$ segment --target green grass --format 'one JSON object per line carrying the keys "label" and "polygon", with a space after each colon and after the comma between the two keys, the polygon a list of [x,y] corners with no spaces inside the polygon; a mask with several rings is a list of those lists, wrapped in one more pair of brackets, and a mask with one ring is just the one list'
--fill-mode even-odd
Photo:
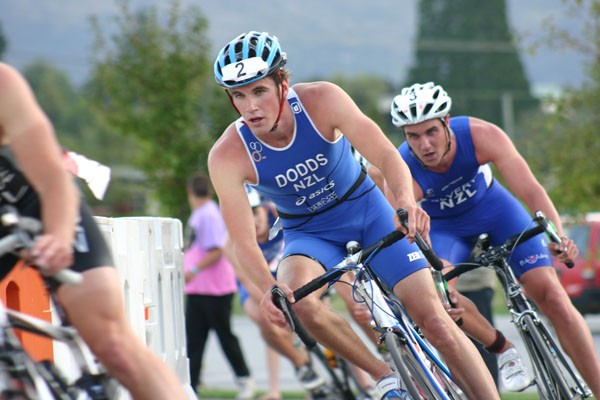
{"label": "green grass", "polygon": [[539,399],[538,394],[534,392],[530,392],[532,393],[503,393],[501,396],[502,400],[535,400]]}
{"label": "green grass", "polygon": [[[235,399],[235,391],[221,390],[216,390],[204,389],[199,392],[200,398],[204,400],[217,399]],[[501,400],[538,400],[538,394],[531,392],[533,393],[505,393],[501,394]],[[306,395],[302,392],[282,392],[283,399],[295,400],[304,399]],[[256,397],[257,398],[263,393],[258,393]]]}

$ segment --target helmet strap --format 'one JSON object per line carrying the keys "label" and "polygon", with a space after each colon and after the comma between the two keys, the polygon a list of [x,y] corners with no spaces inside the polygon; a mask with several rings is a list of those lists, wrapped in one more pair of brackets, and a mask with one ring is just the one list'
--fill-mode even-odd
{"label": "helmet strap", "polygon": [[449,152],[451,148],[451,135],[449,127],[446,122],[446,118],[448,117],[443,117],[445,118],[441,118],[442,124],[444,127],[446,131],[447,135],[447,139],[448,143],[447,142],[447,147],[441,158],[445,157]]}
{"label": "helmet strap", "polygon": [[239,110],[236,106],[234,102],[232,97],[227,89],[225,89],[225,91],[227,94],[231,104],[237,113],[241,116],[241,112]]}
{"label": "helmet strap", "polygon": [[283,81],[281,75],[281,70],[278,70],[277,73],[278,79],[280,83],[278,86],[278,93],[280,97],[279,110],[277,118],[273,126],[270,130],[270,132],[272,132],[276,129],[277,129],[283,111],[284,101],[286,100],[286,96],[284,96],[283,83]]}

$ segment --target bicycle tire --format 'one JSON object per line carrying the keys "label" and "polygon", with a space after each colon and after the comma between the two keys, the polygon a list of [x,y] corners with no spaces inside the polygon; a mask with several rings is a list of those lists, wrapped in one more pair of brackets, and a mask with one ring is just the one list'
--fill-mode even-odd
{"label": "bicycle tire", "polygon": [[[549,342],[547,338],[547,332],[543,332],[538,325],[543,322],[534,320],[531,315],[523,315],[523,323],[529,335],[531,342],[530,348],[535,351],[537,357],[533,357],[534,362],[533,365],[537,369],[536,380],[538,391],[542,399],[555,400],[560,400],[581,399],[581,396],[573,392],[562,373],[561,369],[549,346]],[[554,352],[560,351],[558,348],[553,348]]]}
{"label": "bicycle tire", "polygon": [[438,395],[437,391],[432,387],[428,377],[424,376],[423,372],[417,360],[415,359],[413,354],[395,333],[389,333],[385,335],[385,345],[393,361],[395,371],[400,377],[406,389],[413,400],[424,399],[441,399]]}
{"label": "bicycle tire", "polygon": [[447,372],[448,370],[447,366],[441,367],[437,362],[444,362],[436,355],[439,360],[434,359],[429,353],[428,351],[424,351],[424,355],[430,363],[431,367],[430,369],[444,389],[448,397],[452,400],[462,400],[466,397],[463,392],[453,379]]}
{"label": "bicycle tire", "polygon": [[339,358],[338,365],[339,370],[341,374],[341,378],[345,385],[352,394],[354,399],[364,397],[368,395],[360,386],[358,379],[355,373],[350,364],[344,358]]}
{"label": "bicycle tire", "polygon": [[[8,400],[14,399],[23,400],[42,400],[59,399],[62,397],[56,397],[50,384],[46,382],[38,369],[37,365],[31,360],[27,359],[23,359],[22,355],[18,355],[10,361],[1,363],[0,367],[6,374],[8,385],[0,390],[0,398]],[[71,400],[70,396],[61,398]],[[15,357],[14,352],[11,357]]]}
{"label": "bicycle tire", "polygon": [[336,399],[345,400],[357,400],[351,389],[345,376],[342,377],[338,376],[337,372],[330,366],[327,358],[319,346],[316,346],[309,350],[320,362],[322,366],[327,372],[331,381],[327,383],[328,388],[334,395]]}

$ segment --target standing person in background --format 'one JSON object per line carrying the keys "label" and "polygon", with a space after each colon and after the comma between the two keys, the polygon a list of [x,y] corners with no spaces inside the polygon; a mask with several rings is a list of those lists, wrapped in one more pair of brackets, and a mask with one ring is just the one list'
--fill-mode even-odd
{"label": "standing person in background", "polygon": [[184,255],[185,289],[187,300],[185,313],[188,357],[190,361],[190,372],[192,387],[196,389],[200,380],[202,363],[205,347],[210,331],[214,329],[223,351],[235,374],[238,388],[238,399],[251,399],[254,394],[254,383],[251,377],[238,339],[234,334],[231,327],[232,301],[237,289],[233,268],[223,253],[223,248],[227,234],[218,206],[212,198],[212,187],[208,176],[204,174],[197,174],[190,177],[187,187],[188,201],[192,211],[187,227],[188,245]]}
{"label": "standing person in background", "polygon": [[[522,232],[533,221],[530,212],[541,210],[555,225],[562,243],[548,243],[542,233],[514,249],[509,260],[512,270],[528,296],[553,325],[561,345],[596,397],[600,397],[600,365],[590,330],[580,313],[576,310],[558,278],[552,263],[553,256],[562,262],[572,261],[579,252],[573,241],[564,235],[559,215],[552,201],[506,133],[496,125],[474,117],[464,116],[450,117],[451,99],[441,86],[430,82],[405,88],[392,101],[391,114],[394,125],[403,129],[406,140],[398,149],[411,171],[416,199],[431,217],[431,244],[438,256],[454,265],[467,259],[480,234],[487,232],[491,246],[498,245],[514,234]],[[506,338],[482,319],[473,304],[463,297],[457,303],[467,309],[463,317],[463,330],[487,346],[490,351],[499,352],[500,375],[504,386],[519,390],[530,385],[530,378],[523,369],[520,357],[515,349],[506,349]],[[506,183],[506,188],[493,177],[490,164],[494,165]]]}
{"label": "standing person in background", "polygon": [[[24,77],[13,67],[0,62],[0,174],[2,181],[0,188],[0,206],[12,205],[23,215],[42,219],[43,234],[36,239],[28,260],[39,267],[43,275],[51,275],[67,267],[82,274],[84,280],[78,285],[60,285],[56,291],[57,298],[64,309],[71,325],[75,327],[90,349],[103,365],[131,394],[133,398],[146,400],[185,399],[186,395],[176,376],[139,338],[128,322],[126,315],[120,280],[109,249],[87,205],[83,202],[67,169],[52,124],[42,110]],[[16,256],[8,255],[0,258],[0,280],[5,277],[18,260]]]}

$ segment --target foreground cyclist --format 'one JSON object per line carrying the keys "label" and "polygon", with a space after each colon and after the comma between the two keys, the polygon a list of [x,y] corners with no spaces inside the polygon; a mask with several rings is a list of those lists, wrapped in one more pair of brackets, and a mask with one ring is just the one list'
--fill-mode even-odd
{"label": "foreground cyclist", "polygon": [[[394,194],[393,206],[408,209],[411,239],[416,230],[427,232],[428,217],[415,203],[408,169],[396,150],[376,124],[362,113],[346,93],[334,84],[323,82],[306,83],[289,86],[289,74],[283,67],[287,59],[276,38],[265,33],[249,32],[236,37],[220,51],[215,62],[215,79],[224,88],[241,117],[227,128],[211,150],[208,165],[237,258],[262,292],[261,308],[273,323],[285,327],[285,318],[272,302],[269,288],[276,283],[257,244],[251,209],[243,185],[249,183],[276,204],[284,231],[285,250],[277,272],[278,284],[288,293],[321,274],[346,255],[345,242],[357,239],[368,245],[394,229],[394,211],[370,178],[365,175],[350,151],[350,141],[370,162],[381,170]],[[403,240],[382,251],[371,265],[388,286],[392,287],[425,335],[443,355],[459,384],[471,399],[499,399],[493,380],[475,348],[447,314],[439,301],[426,262],[415,245]],[[320,343],[372,375],[385,399],[404,398],[398,380],[387,365],[372,354],[343,317],[325,307],[319,299],[325,287],[293,306],[302,322]]]}
{"label": "foreground cyclist", "polygon": [[[0,174],[2,181],[0,188],[0,205],[8,204],[16,207],[25,216],[41,217],[45,233],[36,241],[30,256],[45,274],[51,274],[68,267],[83,273],[83,282],[77,286],[63,285],[58,288],[57,297],[65,309],[69,320],[105,367],[127,388],[135,399],[186,399],[184,391],[173,372],[141,342],[126,320],[120,288],[120,281],[112,262],[109,250],[86,205],[82,204],[73,181],[64,164],[61,151],[50,122],[38,105],[32,92],[24,78],[11,66],[0,62]],[[0,277],[4,278],[17,261],[16,257],[6,256],[0,259]]]}
{"label": "foreground cyclist", "polygon": [[[510,236],[524,231],[532,219],[519,200],[526,204],[530,211],[542,210],[555,225],[562,240],[561,244],[550,243],[546,249],[542,235],[516,248],[510,260],[511,267],[528,295],[553,324],[561,344],[596,397],[600,397],[600,367],[590,331],[581,315],[574,307],[558,279],[550,255],[557,256],[561,262],[572,261],[579,252],[573,242],[564,236],[560,218],[552,202],[506,134],[497,125],[472,117],[450,117],[451,100],[442,87],[429,82],[405,88],[392,101],[391,112],[394,125],[402,128],[406,139],[398,150],[411,170],[416,198],[431,217],[430,239],[437,255],[453,264],[465,261],[480,233],[488,233],[492,247],[502,243]],[[487,332],[473,322],[473,316],[463,315],[464,322],[463,329],[485,344],[494,339],[491,350],[501,348],[504,338],[489,325]],[[513,374],[518,381],[523,375],[515,367],[516,351],[499,357],[500,370],[503,380]],[[488,163],[493,163],[514,195],[493,178]],[[464,296],[459,302],[464,307],[467,300]]]}

